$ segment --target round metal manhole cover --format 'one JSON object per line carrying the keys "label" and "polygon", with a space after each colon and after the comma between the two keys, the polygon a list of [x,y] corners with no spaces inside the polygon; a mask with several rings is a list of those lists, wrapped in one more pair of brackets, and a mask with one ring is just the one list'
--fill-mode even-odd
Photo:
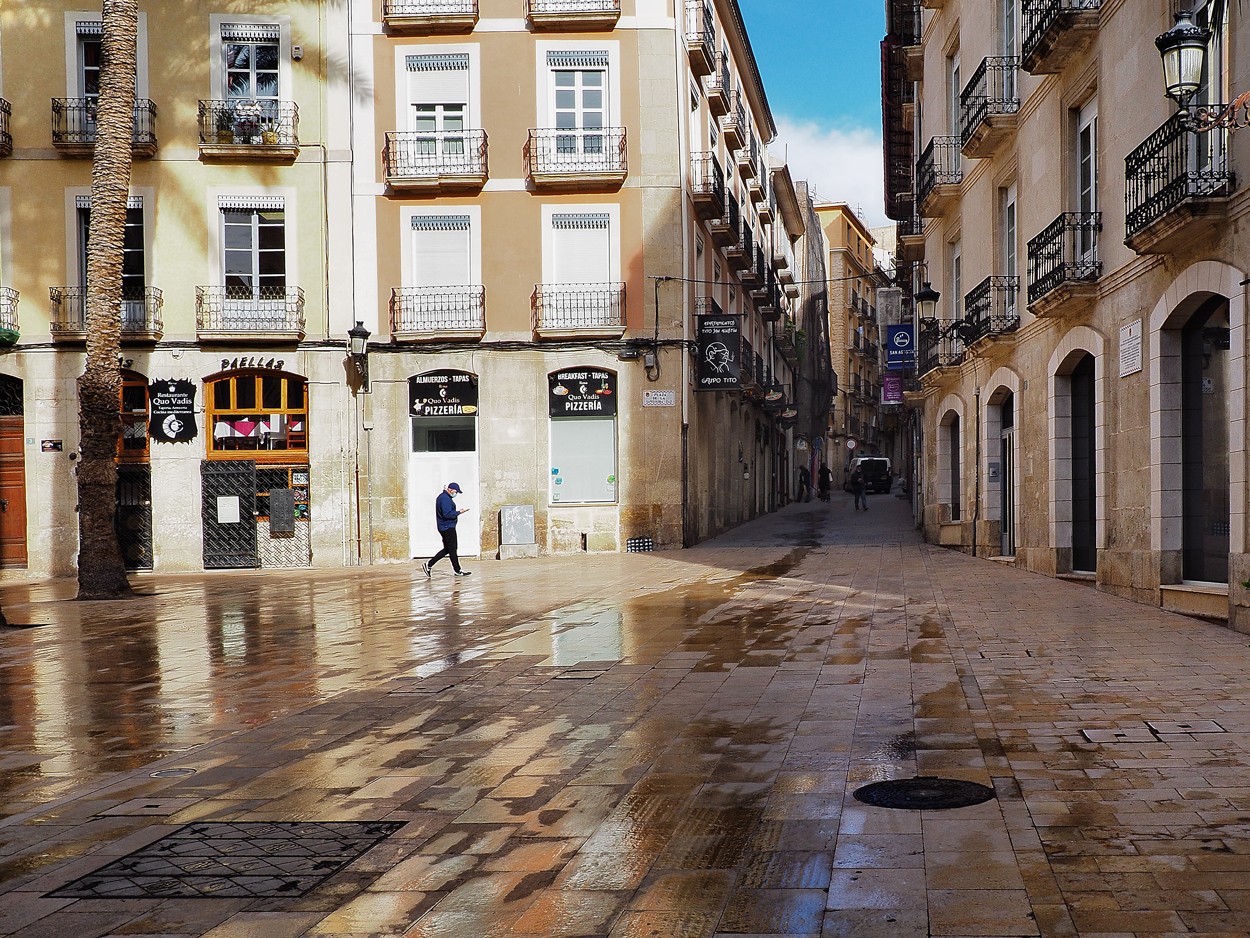
{"label": "round metal manhole cover", "polygon": [[977,783],[956,779],[923,776],[914,778],[884,781],[863,786],[854,792],[855,799],[870,806],[904,809],[947,809],[971,806],[985,802],[995,797],[994,789]]}
{"label": "round metal manhole cover", "polygon": [[156,771],[150,774],[150,777],[157,778],[175,778],[188,776],[196,773],[196,769],[192,768],[184,767],[182,768],[174,768]]}

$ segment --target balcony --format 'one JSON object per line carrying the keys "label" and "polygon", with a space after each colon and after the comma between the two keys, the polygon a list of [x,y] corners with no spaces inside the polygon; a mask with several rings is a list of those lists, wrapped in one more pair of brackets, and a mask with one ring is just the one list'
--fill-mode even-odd
{"label": "balcony", "polygon": [[11,106],[7,100],[0,98],[0,157],[9,157],[12,152],[12,138],[10,130]]}
{"label": "balcony", "polygon": [[727,148],[734,151],[741,150],[748,139],[745,111],[740,90],[732,93],[728,111],[721,121],[721,134]]}
{"label": "balcony", "polygon": [[922,17],[920,0],[890,0],[890,17],[889,30],[896,39],[901,52],[901,71],[906,81],[911,82],[922,80],[924,49],[921,41],[922,33]]}
{"label": "balcony", "polygon": [[705,76],[711,74],[716,65],[716,37],[713,13],[709,0],[686,0],[686,18],[687,30],[685,38],[689,66],[694,76]]}
{"label": "balcony", "polygon": [[1057,316],[1081,308],[1097,295],[1097,281],[1102,270],[1098,254],[1098,234],[1101,229],[1101,213],[1064,213],[1028,242],[1027,254],[1029,275],[1028,302],[1029,311],[1038,316]]}
{"label": "balcony", "polygon": [[982,339],[1005,335],[1016,331],[1020,324],[1019,295],[1019,276],[992,276],[986,278],[964,297],[965,316],[960,328],[960,337],[967,346]]}
{"label": "balcony", "polygon": [[385,136],[383,159],[386,182],[392,189],[413,192],[436,193],[480,189],[487,179],[487,136],[484,130],[467,130],[454,132],[388,132]]}
{"label": "balcony", "polygon": [[620,0],[527,0],[527,21],[534,30],[579,31],[613,29],[620,18],[621,12]]}
{"label": "balcony", "polygon": [[709,111],[712,116],[718,118],[722,117],[728,113],[731,103],[732,93],[728,63],[728,58],[722,53],[718,53],[716,63],[705,84],[705,90]]}
{"label": "balcony", "polygon": [[412,34],[434,34],[471,32],[478,22],[478,0],[383,0],[382,7],[383,22],[387,30],[395,33]]}
{"label": "balcony", "polygon": [[589,130],[531,129],[525,155],[530,180],[536,188],[551,191],[618,189],[627,177],[626,131],[622,128],[597,128]]}
{"label": "balcony", "polygon": [[[97,134],[97,106],[95,98],[53,98],[52,103],[52,144],[64,157],[89,158],[93,155]],[[135,99],[131,151],[135,158],[151,158],[157,153],[157,140],[155,132],[156,107],[149,99]],[[6,112],[5,127],[8,122]]]}
{"label": "balcony", "polygon": [[795,324],[792,320],[787,319],[786,321],[775,323],[773,333],[774,343],[779,353],[791,368],[798,369],[801,343]]}
{"label": "balcony", "polygon": [[957,366],[962,362],[964,355],[964,344],[959,338],[948,334],[948,330],[942,327],[949,324],[936,320],[929,319],[920,321],[917,355],[917,374],[924,375],[937,369]]}
{"label": "balcony", "polygon": [[931,139],[917,164],[916,174],[919,214],[927,218],[941,216],[958,200],[963,176],[960,138],[952,136],[939,136]]}
{"label": "balcony", "polygon": [[924,223],[922,218],[915,213],[911,216],[899,221],[896,228],[897,252],[899,261],[906,263],[911,263],[923,260],[925,255]]}
{"label": "balcony", "polygon": [[5,287],[0,287],[0,347],[10,347],[18,341],[20,334],[18,312],[19,292],[13,288]]}
{"label": "balcony", "polygon": [[753,136],[749,136],[735,155],[739,177],[744,183],[755,178],[757,174],[757,162],[758,144]]}
{"label": "balcony", "polygon": [[961,147],[964,155],[973,158],[986,158],[992,156],[999,146],[1015,132],[1020,101],[1018,89],[1018,58],[1012,57],[986,57],[960,94],[961,122]]}
{"label": "balcony", "polygon": [[[154,287],[123,289],[120,323],[122,341],[156,342],[163,336],[163,326],[161,315],[163,296],[161,290]],[[51,287],[49,291],[51,308],[50,315],[50,330],[54,342],[83,342],[87,336],[87,292],[85,287]]]}
{"label": "balcony", "polygon": [[782,231],[775,227],[772,229],[773,239],[771,258],[772,267],[780,280],[788,278],[791,283],[794,277],[793,269],[793,249],[788,239]]}
{"label": "balcony", "polygon": [[732,193],[727,193],[722,215],[718,218],[710,220],[708,228],[714,243],[727,250],[738,242],[740,235],[740,213],[738,204],[732,197]]}
{"label": "balcony", "polygon": [[625,283],[591,283],[587,284],[537,284],[531,299],[533,332],[540,338],[618,338],[625,332]]}
{"label": "balcony", "polygon": [[757,214],[761,223],[770,226],[774,223],[775,215],[775,211],[774,198],[771,189],[771,185],[764,185],[764,198],[756,200],[757,204]]}
{"label": "balcony", "polygon": [[691,196],[696,214],[704,220],[718,219],[724,214],[725,198],[725,190],[723,174],[715,154],[710,152],[692,153],[691,162]]}
{"label": "balcony", "polygon": [[456,340],[480,340],[486,331],[485,320],[484,287],[479,285],[430,287],[393,287],[390,302],[390,328],[393,341],[410,342]]}
{"label": "balcony", "polygon": [[743,287],[753,291],[763,286],[765,282],[765,270],[763,252],[760,246],[748,229],[743,239],[750,239],[751,243],[746,252],[746,263],[740,272],[739,278]]}
{"label": "balcony", "polygon": [[1090,45],[1097,32],[1100,13],[1101,0],[1023,0],[1023,35],[1021,67],[1032,74],[1054,74],[1063,71],[1070,61],[1082,54]]}
{"label": "balcony", "polygon": [[1198,132],[1186,130],[1182,114],[1176,113],[1125,158],[1126,202],[1126,244],[1139,254],[1170,253],[1182,240],[1189,242],[1226,218],[1228,201],[1236,183],[1229,164],[1229,131],[1219,128]]}
{"label": "balcony", "polygon": [[305,338],[304,295],[301,288],[286,286],[267,286],[255,288],[244,286],[196,286],[197,337],[202,341],[239,342],[296,342]]}
{"label": "balcony", "polygon": [[743,219],[734,242],[725,247],[725,257],[730,267],[740,272],[745,271],[751,265],[753,258],[754,239],[752,230],[748,221]]}
{"label": "balcony", "polygon": [[200,157],[204,159],[240,162],[291,162],[299,153],[298,128],[298,107],[294,102],[271,99],[231,99],[222,101],[200,100],[198,113]]}
{"label": "balcony", "polygon": [[723,316],[723,311],[719,304],[714,298],[706,296],[695,297],[695,301],[693,312],[693,316]]}

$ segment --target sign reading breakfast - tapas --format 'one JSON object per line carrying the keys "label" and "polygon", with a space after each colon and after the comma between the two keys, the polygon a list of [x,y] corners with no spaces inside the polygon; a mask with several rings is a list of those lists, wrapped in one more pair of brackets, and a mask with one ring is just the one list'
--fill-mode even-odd
{"label": "sign reading breakfast - tapas", "polygon": [[615,416],[617,411],[616,398],[616,374],[605,370],[589,368],[575,368],[549,373],[549,416],[554,417],[597,416]]}
{"label": "sign reading breakfast - tapas", "polygon": [[476,376],[467,372],[452,370],[437,370],[409,377],[410,415],[418,417],[476,416],[478,412],[478,385]]}

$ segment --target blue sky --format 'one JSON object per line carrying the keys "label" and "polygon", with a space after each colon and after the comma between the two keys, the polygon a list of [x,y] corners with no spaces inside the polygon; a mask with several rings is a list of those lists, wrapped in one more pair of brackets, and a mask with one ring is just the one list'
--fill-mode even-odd
{"label": "blue sky", "polygon": [[793,176],[810,181],[823,201],[847,201],[871,225],[885,224],[882,189],[880,93],[880,43],[885,31],[884,0],[739,0],[779,134],[769,153],[788,158]]}

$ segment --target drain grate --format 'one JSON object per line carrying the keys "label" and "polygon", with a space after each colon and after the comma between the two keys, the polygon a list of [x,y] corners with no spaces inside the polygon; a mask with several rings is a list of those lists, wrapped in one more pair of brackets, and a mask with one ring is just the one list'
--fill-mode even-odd
{"label": "drain grate", "polygon": [[46,895],[61,898],[260,898],[301,896],[402,827],[405,822],[214,822],[190,824]]}
{"label": "drain grate", "polygon": [[926,810],[965,807],[983,803],[993,798],[995,794],[992,788],[968,781],[925,776],[908,779],[892,780],[874,783],[857,789],[853,794],[857,801],[877,807]]}

